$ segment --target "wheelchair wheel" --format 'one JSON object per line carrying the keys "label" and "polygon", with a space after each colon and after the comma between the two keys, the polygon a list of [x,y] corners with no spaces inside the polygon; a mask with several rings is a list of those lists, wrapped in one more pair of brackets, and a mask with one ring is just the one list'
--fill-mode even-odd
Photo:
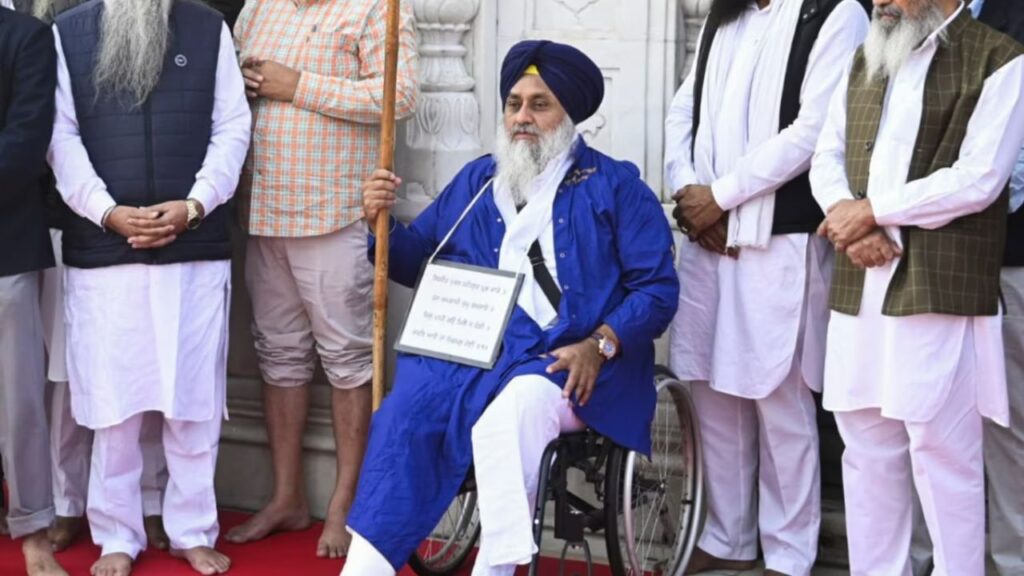
{"label": "wheelchair wheel", "polygon": [[697,541],[703,520],[703,475],[698,424],[688,390],[670,373],[662,368],[656,376],[658,404],[652,428],[652,458],[619,448],[612,450],[607,464],[606,515],[606,540],[611,570],[615,576],[641,576],[647,574],[670,576],[681,576],[684,572]]}
{"label": "wheelchair wheel", "polygon": [[456,573],[462,568],[480,536],[480,523],[476,490],[461,492],[454,500],[431,534],[420,546],[409,560],[410,567],[420,576],[448,576]]}

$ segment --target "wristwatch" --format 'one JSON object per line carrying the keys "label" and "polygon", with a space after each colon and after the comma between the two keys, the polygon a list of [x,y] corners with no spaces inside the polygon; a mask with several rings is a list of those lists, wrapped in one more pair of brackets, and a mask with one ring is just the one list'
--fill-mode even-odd
{"label": "wristwatch", "polygon": [[599,332],[595,332],[590,336],[597,341],[598,349],[599,353],[607,360],[609,360],[616,356],[618,352],[618,347],[616,343],[605,335]]}
{"label": "wristwatch", "polygon": [[189,230],[195,230],[201,225],[202,217],[200,210],[200,203],[196,200],[191,198],[186,200],[187,212],[186,228]]}

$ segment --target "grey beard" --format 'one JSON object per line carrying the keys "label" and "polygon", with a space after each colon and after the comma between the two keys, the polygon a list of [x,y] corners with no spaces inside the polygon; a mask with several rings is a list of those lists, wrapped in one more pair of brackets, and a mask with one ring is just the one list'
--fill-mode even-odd
{"label": "grey beard", "polygon": [[535,126],[515,126],[511,132],[524,132],[540,135],[539,142],[513,141],[512,136],[503,126],[499,126],[496,139],[497,174],[508,187],[516,206],[525,205],[528,199],[526,195],[532,182],[547,166],[555,158],[571,145],[576,135],[575,125],[567,115],[562,123],[555,129],[547,133],[540,133]]}
{"label": "grey beard", "polygon": [[[875,8],[870,29],[863,48],[867,74],[866,79],[869,84],[880,78],[893,78],[902,66],[913,50],[920,46],[922,42],[945,22],[946,17],[938,7],[929,0],[923,0],[922,13],[913,18],[893,7],[887,9]],[[895,25],[886,25],[879,16],[884,13],[899,14],[900,18]],[[946,40],[944,31],[940,36],[940,40]]]}
{"label": "grey beard", "polygon": [[115,97],[129,97],[135,106],[142,106],[159,81],[170,37],[169,18],[173,0],[105,0],[100,32],[100,42],[95,71],[95,82],[98,98],[103,94],[109,93]]}

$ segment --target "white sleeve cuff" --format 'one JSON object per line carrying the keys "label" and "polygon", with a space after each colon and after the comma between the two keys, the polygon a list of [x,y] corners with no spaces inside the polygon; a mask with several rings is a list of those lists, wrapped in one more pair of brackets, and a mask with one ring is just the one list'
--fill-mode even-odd
{"label": "white sleeve cuff", "polygon": [[194,185],[188,197],[197,201],[202,205],[204,212],[204,217],[220,206],[217,200],[218,195],[211,185],[202,180],[198,180]]}
{"label": "white sleeve cuff", "polygon": [[714,182],[711,186],[712,191],[712,195],[720,208],[724,211],[728,211],[733,209],[743,203],[744,199],[739,183],[739,180],[735,173],[730,173]]}
{"label": "white sleeve cuff", "polygon": [[116,205],[116,203],[106,190],[101,191],[96,191],[91,194],[86,202],[83,215],[98,226],[102,227],[102,220],[104,215],[108,210]]}

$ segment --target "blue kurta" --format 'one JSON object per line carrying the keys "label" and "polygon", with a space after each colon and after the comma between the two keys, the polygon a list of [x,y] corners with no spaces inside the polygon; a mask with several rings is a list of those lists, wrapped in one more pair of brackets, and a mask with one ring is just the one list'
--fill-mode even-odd
{"label": "blue kurta", "polygon": [[[348,521],[351,528],[365,538],[399,570],[440,519],[465,478],[472,462],[471,429],[488,405],[514,376],[539,373],[563,386],[568,373],[545,374],[552,360],[540,354],[587,339],[603,322],[612,327],[622,343],[619,356],[603,365],[593,394],[586,406],[576,406],[576,413],[587,425],[623,446],[644,453],[650,453],[650,427],[657,399],[653,382],[654,340],[667,328],[676,310],[679,287],[674,265],[672,236],[661,205],[631,163],[615,161],[581,143],[575,148],[573,164],[555,196],[552,222],[559,280],[563,294],[556,324],[545,332],[518,305],[513,312],[495,368],[486,370],[414,355],[399,354],[393,390],[372,419],[367,454]],[[396,225],[390,235],[390,278],[413,288],[423,265],[483,185],[495,175],[495,161],[489,155],[469,163],[429,207],[408,227]],[[505,228],[491,188],[478,201],[440,253],[439,259],[496,269]]]}

